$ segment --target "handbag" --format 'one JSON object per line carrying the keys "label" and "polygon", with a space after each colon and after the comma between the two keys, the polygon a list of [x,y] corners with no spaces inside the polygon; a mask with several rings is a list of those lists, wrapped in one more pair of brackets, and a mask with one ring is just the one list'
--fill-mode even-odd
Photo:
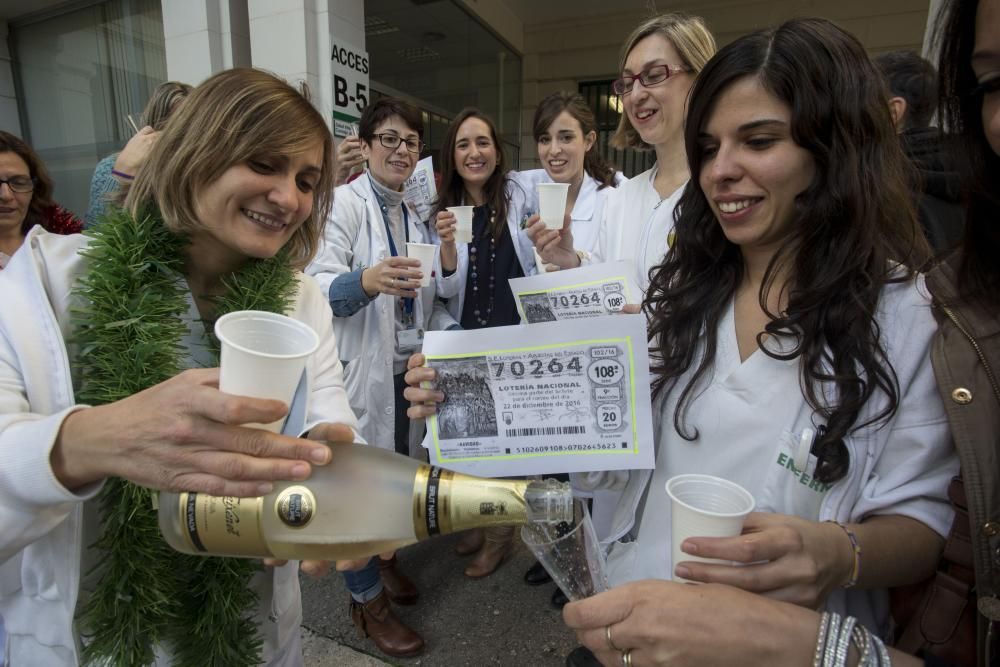
{"label": "handbag", "polygon": [[890,589],[890,601],[893,620],[896,624],[895,647],[908,653],[919,656],[933,655],[956,667],[975,667],[977,644],[977,610],[973,556],[967,502],[962,479],[960,475],[952,479],[947,493],[956,512],[936,573],[918,584]]}

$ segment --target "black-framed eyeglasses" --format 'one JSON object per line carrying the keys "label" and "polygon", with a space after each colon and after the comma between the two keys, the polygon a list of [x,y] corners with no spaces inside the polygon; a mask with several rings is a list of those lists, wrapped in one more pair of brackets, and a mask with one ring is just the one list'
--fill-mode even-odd
{"label": "black-framed eyeglasses", "polygon": [[22,193],[33,192],[36,183],[34,178],[22,176],[15,176],[8,179],[0,179],[0,188],[3,184],[7,184],[13,192]]}
{"label": "black-framed eyeglasses", "polygon": [[389,149],[396,149],[402,140],[405,145],[408,152],[419,154],[424,147],[424,143],[415,139],[410,139],[404,140],[396,134],[392,133],[377,133],[372,136],[378,138],[382,146]]}
{"label": "black-framed eyeglasses", "polygon": [[665,81],[672,76],[680,73],[689,71],[690,68],[681,66],[675,67],[667,65],[654,65],[642,71],[638,74],[634,76],[623,75],[612,83],[612,87],[615,93],[619,95],[624,95],[628,93],[633,89],[634,83],[637,79],[646,88],[657,85]]}

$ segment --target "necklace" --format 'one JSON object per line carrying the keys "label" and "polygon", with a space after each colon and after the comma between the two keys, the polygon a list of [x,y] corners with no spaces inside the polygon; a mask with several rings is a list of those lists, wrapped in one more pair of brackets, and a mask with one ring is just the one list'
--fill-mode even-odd
{"label": "necklace", "polygon": [[[83,664],[150,665],[155,661],[155,647],[162,643],[172,648],[174,666],[259,664],[262,644],[253,619],[258,596],[247,585],[260,566],[252,560],[190,556],[171,550],[160,536],[153,492],[123,479],[111,478],[100,492],[101,534],[95,546],[102,553],[94,573],[97,584],[80,611],[80,625],[87,640],[82,657]],[[181,340],[188,330],[183,318],[188,308],[187,289],[182,276],[188,240],[169,231],[154,210],[136,219],[122,209],[113,209],[99,226],[89,232],[93,240],[82,253],[88,260],[88,271],[72,292],[84,305],[72,312],[75,349],[87,351],[73,359],[81,380],[75,396],[77,402],[97,406],[117,401],[173,377],[186,366]],[[227,292],[216,300],[216,316],[244,308],[286,313],[293,301],[298,282],[284,249],[271,259],[250,261],[222,281]],[[209,343],[217,355],[219,342],[209,335]]]}
{"label": "necklace", "polygon": [[489,251],[488,294],[488,299],[484,314],[481,309],[482,299],[478,270],[477,241],[475,237],[469,246],[470,260],[470,275],[475,307],[473,313],[476,320],[481,327],[485,327],[489,322],[494,307],[495,269],[496,244],[492,231],[495,221],[496,212],[491,207],[487,206],[489,214],[489,223],[483,226],[481,241],[483,237],[489,237]]}

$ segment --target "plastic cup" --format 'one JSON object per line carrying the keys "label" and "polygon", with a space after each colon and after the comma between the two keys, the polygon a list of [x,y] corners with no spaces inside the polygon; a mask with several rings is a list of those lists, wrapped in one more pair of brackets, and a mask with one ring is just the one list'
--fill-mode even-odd
{"label": "plastic cup", "polygon": [[550,575],[569,600],[574,601],[586,598],[608,589],[604,557],[590,516],[584,504],[578,500],[574,500],[574,521],[549,524],[538,522],[530,522],[522,526],[521,539]]}
{"label": "plastic cup", "polygon": [[[259,398],[276,399],[290,405],[304,369],[306,360],[319,346],[319,337],[308,325],[283,315],[261,311],[236,311],[223,316],[215,323],[215,334],[221,343],[220,366],[220,390],[230,394]],[[245,425],[280,433],[284,418],[268,424],[249,424]]]}
{"label": "plastic cup", "polygon": [[536,186],[538,195],[539,213],[545,228],[554,230],[563,228],[569,183],[538,183]]}
{"label": "plastic cup", "polygon": [[446,209],[454,214],[456,219],[455,239],[456,243],[472,243],[472,232],[473,206],[453,206]]}
{"label": "plastic cup", "polygon": [[429,286],[434,264],[435,254],[437,249],[437,245],[407,242],[406,246],[407,250],[407,257],[419,260],[421,264],[420,269],[422,273],[419,286],[424,287]]}
{"label": "plastic cup", "polygon": [[[681,561],[693,561],[728,564],[730,561],[692,556],[681,551],[681,545],[685,539],[693,537],[732,537],[740,534],[746,517],[755,507],[753,495],[737,483],[713,476],[700,474],[684,474],[673,477],[666,482],[666,491],[671,500],[671,572]],[[675,575],[675,581],[688,581]]]}

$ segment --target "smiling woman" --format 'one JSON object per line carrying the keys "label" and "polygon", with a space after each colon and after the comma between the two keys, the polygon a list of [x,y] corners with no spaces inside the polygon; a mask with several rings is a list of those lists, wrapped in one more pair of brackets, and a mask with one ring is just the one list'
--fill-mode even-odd
{"label": "smiling woman", "polygon": [[73,216],[52,201],[53,184],[44,164],[31,147],[19,138],[9,133],[0,131],[0,270],[4,267],[22,243],[25,236],[33,226],[38,225],[49,231],[65,234],[80,232],[82,225]]}
{"label": "smiling woman", "polygon": [[[0,277],[0,340],[0,422],[0,562],[14,566],[0,569],[0,610],[9,631],[12,664],[76,665],[81,663],[152,664],[157,654],[179,664],[264,664],[276,667],[302,664],[298,627],[301,615],[296,564],[261,569],[258,564],[211,558],[193,568],[160,539],[150,488],[249,497],[267,494],[276,480],[302,480],[330,458],[327,441],[354,441],[357,423],[348,403],[326,301],[312,282],[295,270],[310,259],[326,218],[332,173],[332,138],[320,114],[299,91],[264,71],[236,69],[216,74],[197,87],[159,138],[118,211],[86,236],[59,237],[35,229]],[[241,309],[283,312],[316,330],[321,345],[307,363],[306,432],[283,435],[245,426],[277,421],[289,412],[285,403],[223,394],[218,388],[217,349],[208,332],[219,315]],[[61,594],[50,601],[31,582],[46,582]],[[88,575],[88,596],[77,611],[77,599],[84,572]],[[7,173],[4,190],[23,173]]]}

